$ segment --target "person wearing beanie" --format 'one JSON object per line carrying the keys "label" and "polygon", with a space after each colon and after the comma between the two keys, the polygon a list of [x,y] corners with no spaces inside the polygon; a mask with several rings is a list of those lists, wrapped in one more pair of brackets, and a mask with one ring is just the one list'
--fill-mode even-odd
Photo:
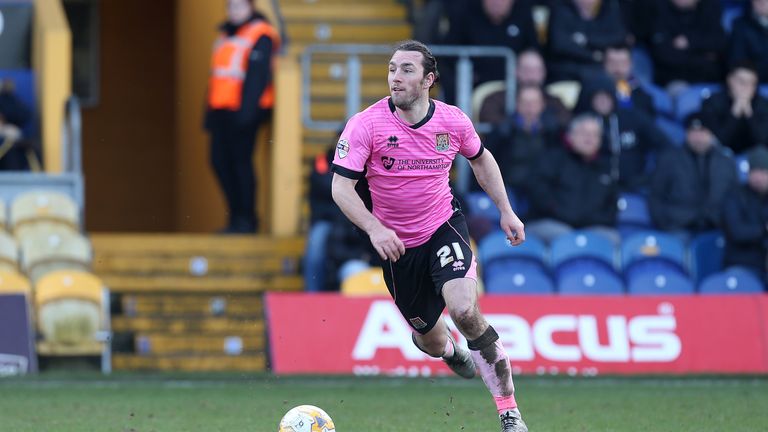
{"label": "person wearing beanie", "polygon": [[686,118],[686,145],[669,150],[658,157],[656,169],[651,177],[649,196],[649,208],[653,222],[660,229],[674,232],[685,238],[692,232],[700,232],[719,228],[721,223],[721,211],[724,200],[737,184],[737,176],[736,165],[732,157],[718,145],[715,137],[704,121],[700,113],[695,113]]}
{"label": "person wearing beanie", "polygon": [[736,193],[729,194],[724,205],[724,212],[723,229],[726,241],[724,260],[724,266],[740,266],[748,268],[758,274],[762,280],[766,282],[766,262],[768,247],[768,150],[762,147],[757,147],[748,154],[749,170],[747,183],[739,187]]}

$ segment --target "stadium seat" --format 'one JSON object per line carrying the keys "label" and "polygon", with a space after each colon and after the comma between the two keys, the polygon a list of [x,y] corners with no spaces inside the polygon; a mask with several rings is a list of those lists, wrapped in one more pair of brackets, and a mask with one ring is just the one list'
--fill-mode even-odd
{"label": "stadium seat", "polygon": [[617,216],[617,227],[623,238],[637,232],[650,229],[652,226],[647,200],[644,196],[636,193],[622,193],[619,198],[617,204],[618,211]]}
{"label": "stadium seat", "polygon": [[64,270],[51,273],[39,280],[35,285],[34,298],[37,326],[41,339],[38,343],[38,353],[45,355],[100,355],[106,348],[104,333],[109,327],[108,306],[108,295],[102,281],[90,273]]}
{"label": "stadium seat", "polygon": [[31,286],[29,280],[23,275],[14,271],[0,270],[0,294],[5,293],[31,293]]}
{"label": "stadium seat", "polygon": [[0,231],[6,231],[7,229],[8,216],[7,213],[6,205],[5,201],[1,198],[0,199]]}
{"label": "stadium seat", "polygon": [[691,241],[689,245],[689,257],[690,261],[689,265],[693,279],[697,282],[701,282],[705,277],[722,270],[724,253],[725,241],[722,233],[718,231],[712,231],[696,235]]}
{"label": "stadium seat", "polygon": [[746,154],[740,154],[734,156],[734,160],[736,165],[739,181],[742,184],[746,184],[748,180],[749,170],[750,166],[749,165],[748,158]]}
{"label": "stadium seat", "polygon": [[483,105],[489,96],[501,92],[505,92],[506,88],[506,83],[502,80],[495,81],[491,81],[481,84],[475,88],[472,94],[472,118],[475,123],[484,122],[487,120],[479,117],[481,113]]}
{"label": "stadium seat", "polygon": [[567,109],[573,110],[577,102],[579,94],[581,90],[581,85],[579,81],[558,81],[550,84],[546,86],[546,92],[551,95],[558,97]]}
{"label": "stadium seat", "polygon": [[480,241],[478,249],[478,257],[482,270],[483,280],[487,282],[498,274],[507,274],[511,269],[521,272],[546,272],[546,248],[543,242],[533,234],[528,234],[524,243],[515,247],[510,246],[503,231],[497,230],[487,235]]}
{"label": "stadium seat", "polygon": [[69,232],[52,233],[44,231],[27,233],[21,241],[21,268],[30,278],[34,282],[47,273],[55,270],[66,269],[74,269],[86,271],[90,268],[93,254],[89,241],[83,236],[77,233]]}
{"label": "stadium seat", "polygon": [[633,268],[629,273],[627,277],[627,288],[629,294],[638,295],[657,295],[680,294],[693,294],[695,291],[694,285],[690,279],[676,267],[670,265],[662,261],[650,261],[641,264]]}
{"label": "stadium seat", "polygon": [[0,271],[16,271],[18,267],[18,249],[15,240],[7,233],[3,231],[0,231]]}
{"label": "stadium seat", "polygon": [[643,83],[649,83],[653,82],[654,68],[652,59],[649,53],[644,47],[637,46],[632,49],[631,53],[633,65],[633,74]]}
{"label": "stadium seat", "polygon": [[486,280],[485,287],[486,294],[550,294],[554,293],[554,286],[548,275],[541,271],[523,271],[513,268],[508,268],[507,272],[498,272]]}
{"label": "stadium seat", "polygon": [[465,201],[468,207],[467,211],[470,215],[482,218],[495,223],[498,223],[500,219],[500,214],[498,209],[494,203],[485,192],[479,191],[481,192],[472,192],[466,195]]}
{"label": "stadium seat", "polygon": [[625,239],[622,244],[622,267],[626,275],[629,268],[639,262],[652,260],[653,261],[664,261],[676,267],[681,271],[686,273],[686,259],[685,246],[681,240],[671,235],[665,233],[653,231],[646,231],[634,234]]}
{"label": "stadium seat", "polygon": [[38,230],[42,227],[57,226],[68,228],[74,231],[79,231],[80,221],[79,208],[73,199],[62,193],[41,190],[37,190],[21,194],[15,198],[11,204],[10,221],[10,226],[14,234],[18,238],[24,237],[26,232],[33,230]]}
{"label": "stadium seat", "polygon": [[672,144],[676,146],[681,146],[685,143],[686,137],[686,132],[684,127],[679,122],[662,117],[657,117],[655,120],[655,124],[661,132],[665,134]]}
{"label": "stadium seat", "polygon": [[668,118],[674,116],[674,105],[671,97],[666,91],[648,81],[643,81],[641,78],[640,83],[640,88],[650,95],[652,98],[654,107],[658,115]]}
{"label": "stadium seat", "polygon": [[594,294],[619,295],[624,293],[624,286],[621,278],[612,271],[601,265],[586,263],[582,265],[566,265],[557,270],[557,289],[560,294],[567,295],[589,295]]}
{"label": "stadium seat", "polygon": [[341,285],[341,294],[349,296],[360,296],[389,295],[383,276],[383,270],[379,267],[374,267],[357,273],[344,280]]}
{"label": "stadium seat", "polygon": [[722,85],[713,83],[705,84],[692,84],[678,95],[676,99],[676,119],[681,122],[689,115],[700,110],[703,100],[707,99],[713,94],[722,90]]}
{"label": "stadium seat", "polygon": [[609,238],[597,232],[593,232],[586,230],[579,230],[560,236],[553,240],[551,247],[551,265],[554,270],[566,263],[574,261],[596,261],[602,263],[610,268],[615,268],[616,258],[616,253],[614,244]]}
{"label": "stadium seat", "polygon": [[702,294],[741,294],[760,293],[764,291],[765,286],[754,273],[747,269],[739,267],[731,267],[723,271],[711,275],[705,278],[699,285],[699,292]]}

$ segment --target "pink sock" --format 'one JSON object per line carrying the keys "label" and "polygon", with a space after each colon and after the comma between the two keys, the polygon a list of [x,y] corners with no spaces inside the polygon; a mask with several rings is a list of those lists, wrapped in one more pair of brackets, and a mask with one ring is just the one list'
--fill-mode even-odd
{"label": "pink sock", "polygon": [[512,376],[511,368],[508,357],[500,341],[497,340],[494,344],[490,345],[483,349],[478,351],[472,350],[471,353],[483,380],[493,397],[500,414],[504,412],[517,407],[514,395],[514,387]]}
{"label": "pink sock", "polygon": [[453,343],[450,337],[447,340],[445,348],[443,353],[442,358],[449,359],[453,356],[455,352],[455,348]]}

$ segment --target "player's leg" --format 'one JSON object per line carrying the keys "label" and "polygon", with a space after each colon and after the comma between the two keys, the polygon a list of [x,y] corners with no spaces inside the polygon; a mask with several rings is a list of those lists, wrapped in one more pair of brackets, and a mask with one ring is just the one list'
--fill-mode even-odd
{"label": "player's leg", "polygon": [[433,328],[425,334],[421,334],[417,332],[412,333],[413,342],[420,350],[433,357],[442,359],[453,372],[462,377],[468,379],[474,378],[476,374],[476,369],[473,360],[469,351],[456,343],[444,321],[440,318]]}
{"label": "player's leg", "polygon": [[528,430],[522,419],[517,406],[510,362],[507,354],[495,330],[487,322],[478,307],[476,281],[468,278],[448,280],[443,287],[443,296],[450,314],[457,327],[468,340],[468,346],[475,364],[480,372],[482,378],[494,399],[502,424],[502,432],[523,432]]}

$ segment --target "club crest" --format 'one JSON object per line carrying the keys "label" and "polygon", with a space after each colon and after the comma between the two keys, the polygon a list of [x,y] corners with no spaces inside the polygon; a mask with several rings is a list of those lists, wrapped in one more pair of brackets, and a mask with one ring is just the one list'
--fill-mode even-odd
{"label": "club crest", "polygon": [[447,151],[450,147],[450,141],[448,133],[440,133],[435,135],[436,141],[435,150],[442,152]]}

